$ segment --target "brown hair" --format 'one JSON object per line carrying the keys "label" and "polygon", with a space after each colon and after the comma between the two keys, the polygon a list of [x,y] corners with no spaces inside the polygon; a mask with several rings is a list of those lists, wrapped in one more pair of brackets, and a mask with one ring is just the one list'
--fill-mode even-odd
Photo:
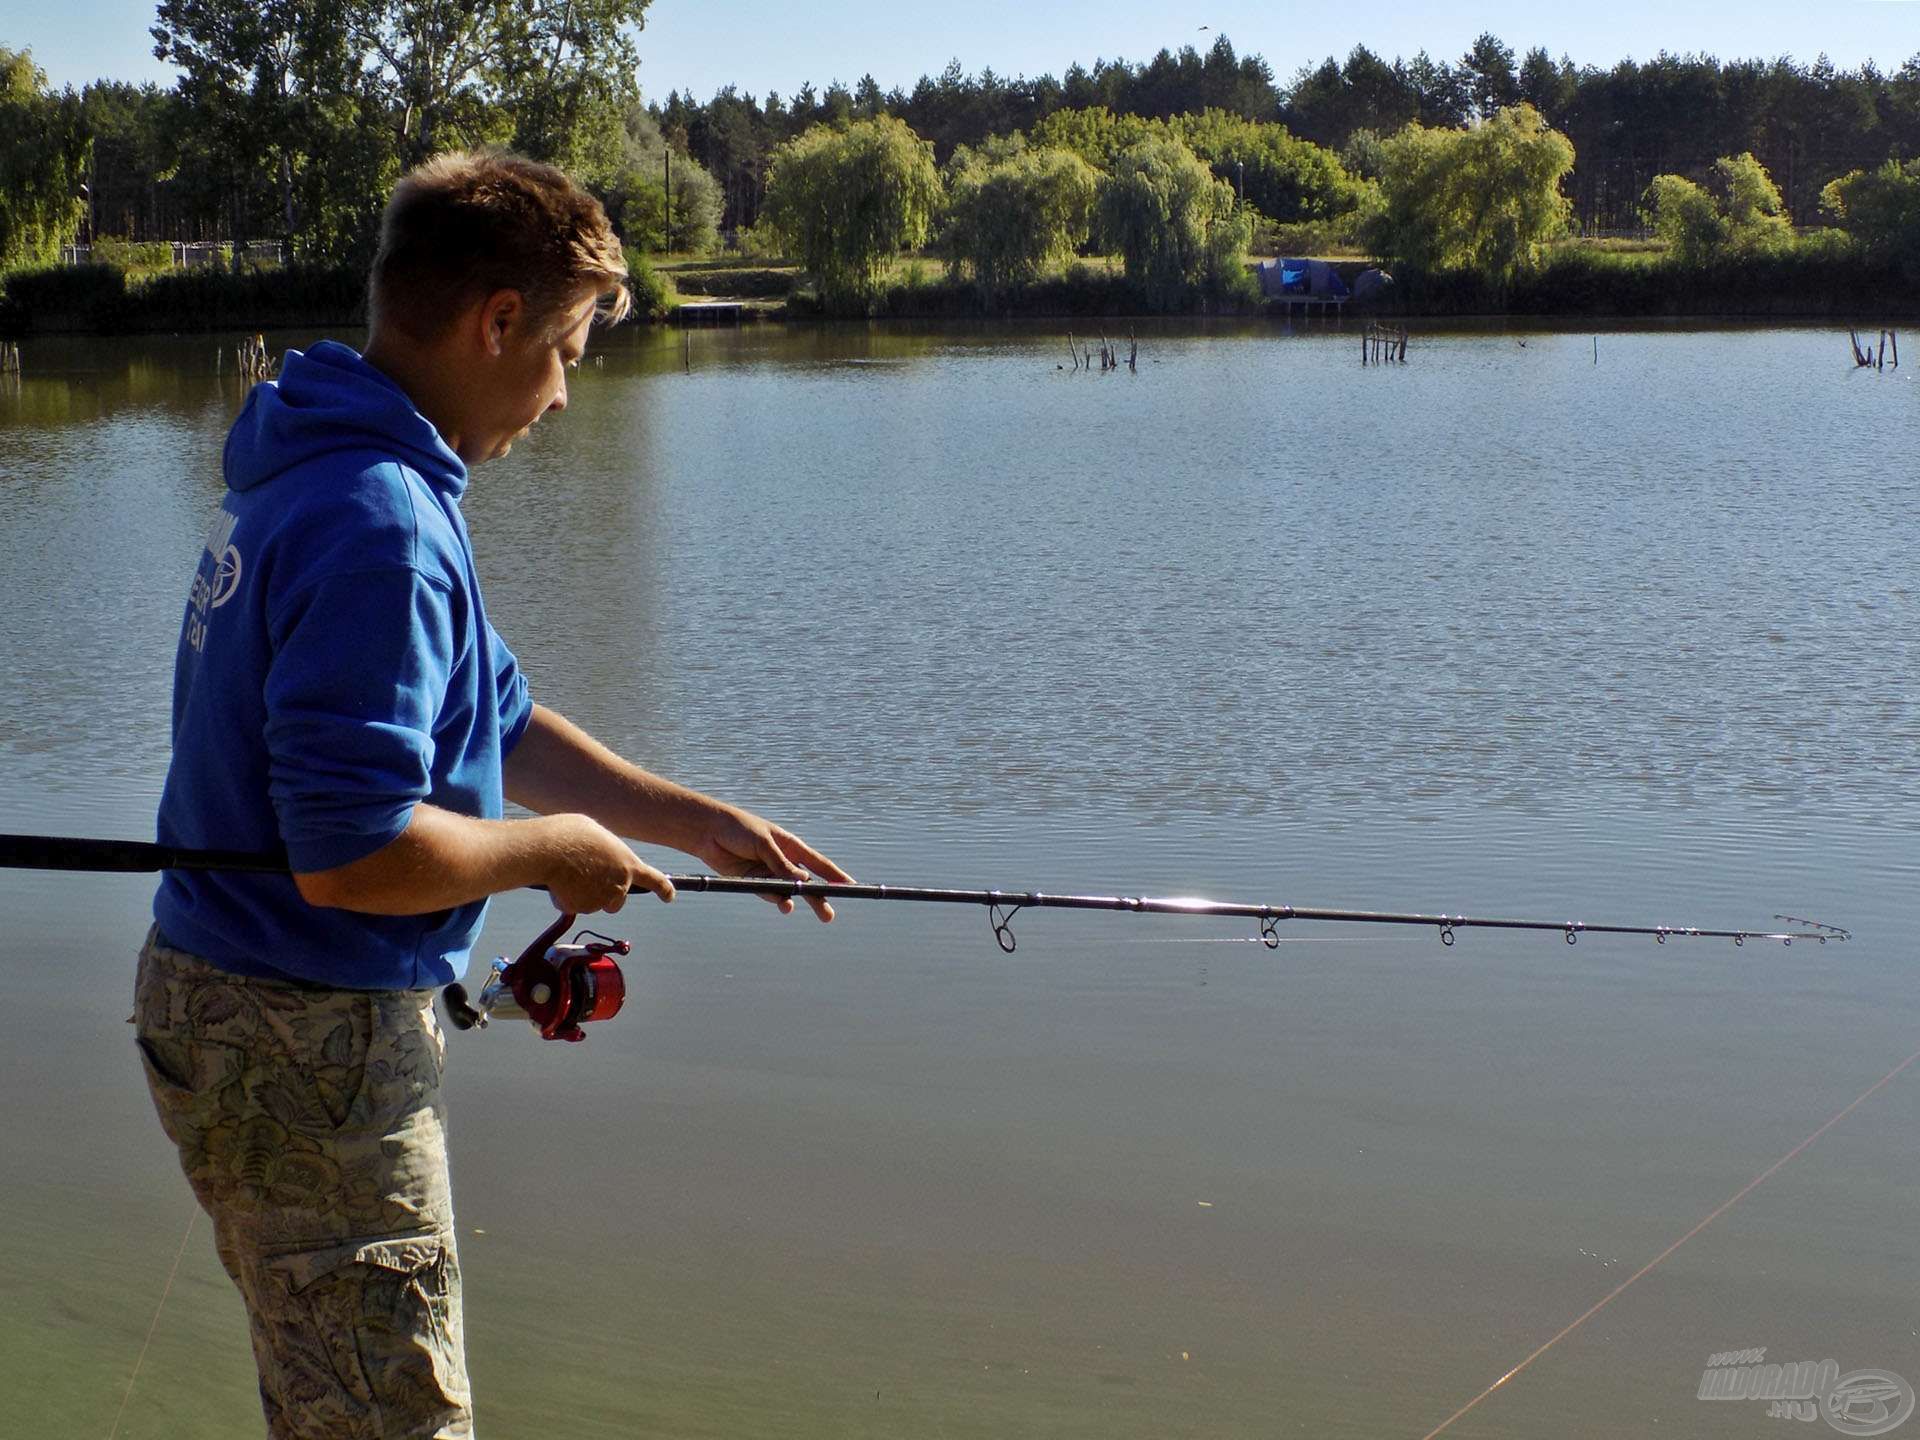
{"label": "brown hair", "polygon": [[520,291],[535,317],[554,323],[589,286],[602,296],[596,319],[610,323],[624,318],[631,306],[624,253],[600,203],[558,169],[497,148],[442,153],[401,178],[383,214],[378,249],[369,278],[369,306],[374,325],[391,324],[417,340],[432,340],[470,304],[503,288]]}

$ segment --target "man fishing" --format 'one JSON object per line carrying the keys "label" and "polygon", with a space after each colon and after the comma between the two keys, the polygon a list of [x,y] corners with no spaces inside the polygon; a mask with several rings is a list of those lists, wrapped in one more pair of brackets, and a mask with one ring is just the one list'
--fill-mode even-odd
{"label": "man fishing", "polygon": [[[567,407],[567,369],[580,363],[592,325],[627,313],[625,258],[600,205],[557,170],[498,151],[443,155],[403,178],[386,209],[369,283],[370,333],[363,354],[330,340],[287,356],[279,379],[255,388],[225,444],[226,494],[199,561],[176,658],[172,758],[157,822],[163,844],[285,851],[290,876],[167,870],[139,966],[135,1021],[151,1095],[246,1305],[270,1437],[465,1436],[472,1430],[440,1083],[444,1052],[432,994],[463,970],[491,894],[539,883],[566,912],[616,911],[635,887],[672,899],[668,877],[639,859],[619,835],[683,850],[725,876],[847,881],[841,869],[786,829],[627,763],[531,696],[513,654],[488,622],[460,504],[472,465],[501,457],[543,417]],[[505,799],[537,813],[504,820]]]}

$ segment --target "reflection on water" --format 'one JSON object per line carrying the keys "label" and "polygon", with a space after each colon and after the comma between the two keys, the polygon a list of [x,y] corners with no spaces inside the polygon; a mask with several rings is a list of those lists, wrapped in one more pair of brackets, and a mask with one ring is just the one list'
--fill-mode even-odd
{"label": "reflection on water", "polygon": [[[688,1434],[1422,1434],[1698,1221],[1911,1051],[1916,641],[1907,376],[1856,372],[1823,332],[1614,333],[1471,333],[1417,335],[1406,367],[1361,369],[1353,336],[1241,326],[1142,328],[1139,374],[1067,373],[1053,327],[894,327],[614,335],[573,381],[571,408],[477,478],[467,505],[493,612],[544,697],[649,764],[788,819],[866,880],[1102,889],[1669,923],[1758,924],[1780,909],[1854,925],[1850,946],[1710,947],[1503,936],[1315,936],[1270,954],[1229,925],[1123,916],[1024,915],[1010,960],[974,913],[855,906],[830,930],[711,896],[622,915],[640,950],[627,1015],[563,1055],[506,1031],[458,1043],[450,1073],[475,1364],[489,1434]],[[197,341],[37,342],[0,408],[6,828],[143,835],[164,767],[172,642],[238,390]],[[0,967],[15,1102],[3,1111],[1,1379],[32,1434],[108,1428],[188,1212],[120,1025],[147,882],[0,876],[14,948]],[[1750,1346],[1920,1376],[1913,1325],[1911,1071],[1838,1126],[1448,1434],[1745,1433],[1752,1416],[1693,1398],[1708,1353]],[[249,1434],[255,1427],[238,1316],[203,1237],[193,1238],[130,1406],[144,1434]],[[488,942],[514,950],[540,923],[537,898],[497,906]]]}

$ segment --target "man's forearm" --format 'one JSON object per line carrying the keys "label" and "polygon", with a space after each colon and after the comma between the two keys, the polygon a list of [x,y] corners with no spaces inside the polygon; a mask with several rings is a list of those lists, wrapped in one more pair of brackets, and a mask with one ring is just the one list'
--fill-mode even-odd
{"label": "man's forearm", "polygon": [[540,814],[574,812],[589,815],[614,832],[644,842],[690,851],[707,829],[707,819],[720,803],[704,795],[653,774],[625,760],[553,710],[537,705],[524,733],[504,764],[503,777],[507,798]]}
{"label": "man's forearm", "polygon": [[566,827],[546,819],[483,821],[422,803],[416,805],[407,828],[381,849],[357,861],[333,869],[294,875],[303,897],[311,904],[372,914],[415,915],[450,909],[503,891],[546,882],[569,839]]}

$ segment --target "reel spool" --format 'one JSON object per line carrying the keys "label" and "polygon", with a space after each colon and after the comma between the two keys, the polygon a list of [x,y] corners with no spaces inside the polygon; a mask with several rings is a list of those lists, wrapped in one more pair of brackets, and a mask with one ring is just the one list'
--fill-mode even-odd
{"label": "reel spool", "polygon": [[459,1030],[485,1029],[494,1015],[525,1017],[545,1039],[578,1042],[586,1038],[580,1026],[612,1018],[621,1010],[626,993],[623,973],[614,957],[631,953],[631,942],[592,935],[585,943],[560,943],[560,937],[574,924],[574,914],[562,914],[512,962],[497,957],[477,1000],[470,1000],[463,984],[448,984],[444,993],[449,1020]]}

